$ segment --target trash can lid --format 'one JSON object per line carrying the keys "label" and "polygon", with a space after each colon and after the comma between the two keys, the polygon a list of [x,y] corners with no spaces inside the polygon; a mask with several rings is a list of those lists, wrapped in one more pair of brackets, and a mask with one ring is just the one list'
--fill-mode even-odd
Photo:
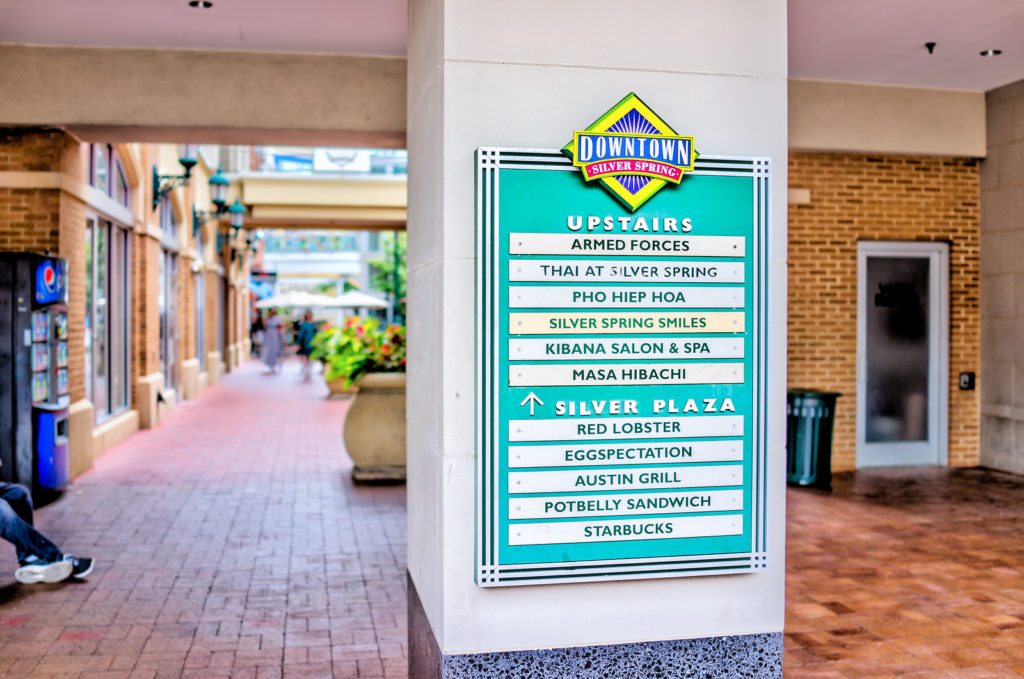
{"label": "trash can lid", "polygon": [[841,397],[843,393],[837,392],[805,388],[788,388],[788,394],[792,396],[811,396],[834,397]]}

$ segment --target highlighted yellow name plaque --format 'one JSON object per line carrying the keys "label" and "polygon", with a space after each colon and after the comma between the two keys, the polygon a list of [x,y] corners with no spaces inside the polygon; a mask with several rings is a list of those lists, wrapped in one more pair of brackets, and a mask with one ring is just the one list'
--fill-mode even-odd
{"label": "highlighted yellow name plaque", "polygon": [[745,313],[740,312],[708,312],[704,313],[674,312],[562,313],[514,312],[509,314],[509,335],[611,334],[647,334],[729,333],[744,332]]}

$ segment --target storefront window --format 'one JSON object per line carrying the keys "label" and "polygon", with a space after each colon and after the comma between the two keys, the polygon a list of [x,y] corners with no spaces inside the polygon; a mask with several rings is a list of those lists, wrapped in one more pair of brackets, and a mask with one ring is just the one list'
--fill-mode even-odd
{"label": "storefront window", "polygon": [[225,299],[227,287],[223,276],[217,276],[217,283],[216,306],[216,336],[217,348],[221,355],[222,360],[226,360],[227,355],[225,326],[227,305]]}
{"label": "storefront window", "polygon": [[89,218],[87,222],[86,265],[86,309],[85,320],[86,340],[86,391],[93,404],[98,421],[128,409],[130,378],[129,360],[130,332],[128,321],[129,299],[130,246],[128,230],[103,218]]}
{"label": "storefront window", "polygon": [[177,337],[177,315],[178,311],[177,292],[179,233],[179,225],[170,200],[165,196],[160,203],[161,243],[162,247],[159,261],[158,288],[159,338],[159,357],[165,388],[173,389],[177,387],[178,366]]}
{"label": "storefront window", "polygon": [[127,207],[130,203],[130,188],[127,179],[125,169],[112,145],[106,144],[91,144],[89,151],[90,164],[89,171],[89,184],[109,196],[119,204]]}
{"label": "storefront window", "polygon": [[94,282],[95,276],[93,258],[96,223],[95,219],[89,218],[86,225],[85,236],[85,285],[86,303],[84,319],[85,383],[86,400],[93,401],[93,358],[92,354],[93,346],[92,338],[93,334]]}
{"label": "storefront window", "polygon": [[[195,301],[195,334],[196,356],[198,360],[200,371],[206,371],[205,326],[205,274],[201,269],[193,274]],[[197,263],[202,265],[205,245],[203,235],[203,229],[199,229],[196,233],[196,241]]]}
{"label": "storefront window", "polygon": [[129,204],[129,189],[127,180],[123,168],[119,162],[115,163],[116,175],[113,185],[113,197],[118,203],[127,207]]}
{"label": "storefront window", "polygon": [[109,146],[94,144],[90,146],[90,157],[91,161],[90,174],[90,184],[101,191],[105,194],[109,194]]}
{"label": "storefront window", "polygon": [[206,370],[205,327],[205,274],[201,271],[194,274],[194,278],[196,319],[195,325],[196,331],[196,354],[201,372]]}

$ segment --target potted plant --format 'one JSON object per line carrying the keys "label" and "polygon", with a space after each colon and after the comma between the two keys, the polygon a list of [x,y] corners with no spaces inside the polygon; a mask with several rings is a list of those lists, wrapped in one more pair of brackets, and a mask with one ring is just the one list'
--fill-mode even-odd
{"label": "potted plant", "polygon": [[338,328],[325,331],[314,356],[324,361],[325,379],[340,379],[340,388],[348,390],[356,387],[356,393],[346,415],[343,436],[347,450],[354,463],[353,478],[358,481],[397,481],[405,479],[406,426],[405,421],[405,397],[406,331],[404,326],[392,325],[381,329],[377,319],[352,317]]}
{"label": "potted plant", "polygon": [[334,326],[326,325],[317,333],[312,342],[311,360],[316,360],[321,363],[325,382],[328,389],[328,399],[348,398],[359,389],[348,380],[348,366],[349,354],[353,349],[354,332],[349,321],[344,326]]}

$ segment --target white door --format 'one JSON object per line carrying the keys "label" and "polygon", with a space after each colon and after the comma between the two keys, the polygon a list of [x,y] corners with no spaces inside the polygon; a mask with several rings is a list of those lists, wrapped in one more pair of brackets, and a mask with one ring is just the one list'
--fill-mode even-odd
{"label": "white door", "polygon": [[857,467],[913,465],[945,465],[947,458],[946,446],[948,350],[948,245],[943,243],[896,242],[860,242],[858,250],[857,450]]}

